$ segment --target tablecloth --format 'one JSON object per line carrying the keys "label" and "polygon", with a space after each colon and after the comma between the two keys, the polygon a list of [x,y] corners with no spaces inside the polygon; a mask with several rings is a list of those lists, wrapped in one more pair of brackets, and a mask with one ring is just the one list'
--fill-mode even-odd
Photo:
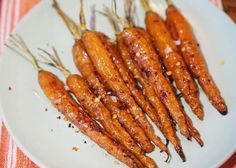
{"label": "tablecloth", "polygon": [[[15,26],[26,13],[35,5],[41,1],[39,0],[0,0],[0,55],[1,55],[4,43]],[[0,168],[34,168],[39,167],[35,164],[26,156],[23,153],[17,146],[14,142],[14,141],[10,136],[6,128],[2,122],[0,116]],[[212,2],[220,8],[223,9],[222,2],[218,0],[212,0]]]}

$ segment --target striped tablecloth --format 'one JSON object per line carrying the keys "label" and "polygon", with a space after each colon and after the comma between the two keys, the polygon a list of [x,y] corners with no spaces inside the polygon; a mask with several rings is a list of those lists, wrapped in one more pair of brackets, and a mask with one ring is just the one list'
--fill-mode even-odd
{"label": "striped tablecloth", "polygon": [[[36,4],[41,0],[0,0],[0,55],[1,55],[4,43],[13,29],[14,27],[27,12]],[[2,122],[0,116],[0,168],[30,168],[39,167],[33,163],[29,158],[27,158],[17,146],[14,142],[14,141],[9,135],[6,129],[6,128]],[[217,0],[213,0],[211,1],[222,9],[222,5],[221,1]]]}

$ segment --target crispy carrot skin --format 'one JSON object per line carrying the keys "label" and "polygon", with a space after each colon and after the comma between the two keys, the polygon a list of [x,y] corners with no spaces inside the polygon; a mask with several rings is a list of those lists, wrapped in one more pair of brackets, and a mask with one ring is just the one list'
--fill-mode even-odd
{"label": "crispy carrot skin", "polygon": [[134,154],[142,163],[145,167],[149,167],[151,168],[156,167],[156,165],[154,161],[150,158],[144,155],[144,153],[120,124],[116,117],[112,116],[111,114],[105,107],[100,100],[100,99],[95,96],[89,89],[87,83],[83,80],[81,76],[77,75],[70,75],[67,79],[67,85],[72,93],[74,94],[77,99],[86,110],[88,111],[92,118],[94,118],[101,123],[106,131],[113,137],[122,144]]}
{"label": "crispy carrot skin", "polygon": [[[108,37],[101,33],[98,33],[98,35],[100,39],[103,43],[107,50],[110,54],[110,58],[112,59],[118,70],[125,84],[126,84],[135,100],[137,103],[150,118],[155,124],[160,130],[161,128],[161,127],[158,115],[156,111],[146,98],[144,96],[140,88],[137,84],[129,71],[123,61],[121,57],[118,49],[115,45],[111,43]],[[168,153],[168,150],[165,144],[161,143],[160,142],[158,147],[163,151],[167,153]]]}
{"label": "crispy carrot skin", "polygon": [[146,13],[146,17],[145,21],[146,23],[146,28],[148,32],[152,38],[155,46],[157,49],[164,64],[166,68],[171,74],[171,75],[175,82],[177,87],[180,91],[182,95],[190,106],[192,110],[196,115],[199,119],[203,120],[204,115],[201,102],[200,102],[198,89],[196,84],[188,70],[188,69],[181,55],[178,54],[178,51],[176,46],[164,22],[161,17],[157,14],[154,12],[150,11]]}
{"label": "crispy carrot skin", "polygon": [[[198,131],[193,125],[192,121],[191,120],[185,112],[183,110],[183,113],[185,117],[188,128],[189,133],[191,137],[192,137],[198,142],[200,146],[203,146],[204,145],[202,140]],[[144,32],[142,28],[137,28],[136,30],[145,38],[147,42],[151,43],[150,37],[145,31]],[[175,92],[175,89],[171,84],[170,87],[172,87],[172,88]],[[166,78],[168,82],[169,82],[168,78]],[[179,102],[180,104],[180,101]]]}
{"label": "crispy carrot skin", "polygon": [[180,40],[181,43],[179,47],[181,51],[183,57],[186,64],[190,70],[192,74],[198,81],[200,85],[212,104],[222,115],[226,115],[227,113],[227,106],[224,100],[221,96],[220,92],[213,80],[208,70],[207,65],[201,52],[198,45],[190,26],[187,21],[177,8],[175,6],[171,5],[172,6],[169,6],[166,13],[167,13],[167,24],[172,35],[175,40]]}
{"label": "crispy carrot skin", "polygon": [[118,143],[114,141],[109,137],[106,134],[102,128],[84,112],[82,108],[75,102],[64,88],[64,84],[53,74],[47,71],[40,71],[38,78],[40,85],[45,94],[51,102],[67,119],[78,127],[81,131],[83,133],[92,139],[96,143],[103,148],[109,153],[128,166],[135,168],[142,168],[141,164],[132,153],[129,152],[125,147]]}
{"label": "crispy carrot skin", "polygon": [[116,39],[121,55],[126,65],[136,80],[141,84],[143,88],[143,92],[153,106],[156,110],[158,114],[160,123],[161,125],[161,130],[165,137],[173,144],[175,149],[182,159],[184,161],[186,160],[182,148],[181,143],[175,132],[175,130],[172,125],[172,123],[170,119],[169,114],[163,103],[161,101],[156,94],[154,89],[153,88],[145,78],[144,78],[142,73],[132,59],[125,44],[121,35],[118,35]]}
{"label": "crispy carrot skin", "polygon": [[[109,56],[108,52],[95,32],[87,31],[83,34],[83,35],[82,39],[85,45],[86,50],[87,52],[98,72],[101,76],[103,78],[103,82],[107,84],[115,93],[122,103],[126,103],[126,104],[129,108],[131,113],[133,116],[143,129],[148,137],[149,137],[158,147],[161,142],[160,138],[155,135],[152,125],[150,124],[145,115],[140,108],[133,99],[129,90],[126,86],[121,77],[118,71]],[[154,146],[149,144],[148,143],[148,147],[146,151],[149,152],[153,150]]]}
{"label": "crispy carrot skin", "polygon": [[157,127],[161,129],[161,125],[160,125],[158,116],[155,110],[144,96],[141,90],[137,84],[136,83],[129,70],[126,66],[119,52],[117,47],[110,42],[109,43],[109,38],[104,35],[105,34],[99,33],[98,35],[106,48],[109,52],[111,58],[115,64],[123,80],[126,84],[134,98],[137,103],[148,115],[157,126]]}
{"label": "crispy carrot skin", "polygon": [[139,33],[136,28],[126,28],[122,33],[122,38],[124,39],[125,43],[127,46],[132,57],[135,61],[141,70],[145,75],[145,78],[151,83],[159,97],[166,106],[175,122],[177,123],[180,129],[180,131],[185,137],[190,138],[190,136],[182,107],[179,102],[170,84],[166,79],[166,78],[163,73],[160,61],[159,62],[158,56],[155,51],[153,47],[145,38],[143,35]]}
{"label": "crispy carrot skin", "polygon": [[82,40],[77,40],[73,47],[73,57],[76,67],[78,68],[82,75],[86,80],[88,84],[96,95],[96,96],[101,97],[100,98],[103,103],[110,111],[114,111],[117,115],[118,118],[120,122],[126,129],[129,133],[135,140],[135,141],[141,145],[141,147],[145,146],[145,143],[149,141],[141,127],[137,124],[135,120],[133,119],[131,114],[129,114],[127,110],[123,109],[126,106],[123,106],[118,102],[113,101],[110,97],[106,92],[104,86],[99,80],[95,72],[94,66],[93,65],[89,57],[88,56],[83,44]]}

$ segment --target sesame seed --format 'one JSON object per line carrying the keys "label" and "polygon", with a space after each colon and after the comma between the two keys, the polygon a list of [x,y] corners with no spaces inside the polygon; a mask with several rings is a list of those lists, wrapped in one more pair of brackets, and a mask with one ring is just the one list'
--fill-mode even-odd
{"label": "sesame seed", "polygon": [[117,117],[117,114],[115,114],[111,117],[114,119],[118,118]]}
{"label": "sesame seed", "polygon": [[179,62],[177,62],[176,65],[178,66],[182,63]]}
{"label": "sesame seed", "polygon": [[97,103],[101,100],[99,98],[95,98],[94,102],[95,101]]}
{"label": "sesame seed", "polygon": [[136,55],[138,57],[141,55],[140,52],[137,52]]}
{"label": "sesame seed", "polygon": [[172,72],[170,71],[168,71],[166,72],[167,76],[171,76],[172,74]]}

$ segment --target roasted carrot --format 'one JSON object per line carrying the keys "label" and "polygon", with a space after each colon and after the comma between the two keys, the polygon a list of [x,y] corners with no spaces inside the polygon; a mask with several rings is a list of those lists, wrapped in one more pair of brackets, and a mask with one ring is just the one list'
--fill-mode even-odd
{"label": "roasted carrot", "polygon": [[[144,30],[138,29],[134,29],[130,28],[123,31],[123,38],[126,39],[126,44],[129,48],[130,53],[133,57],[133,58],[144,74],[145,78],[147,78],[153,86],[160,98],[165,104],[176,123],[179,124],[180,132],[185,135],[183,131],[187,131],[187,138],[190,139],[194,134],[193,130],[196,130],[188,118],[174,92],[173,88],[163,74],[159,61],[160,61],[155,53],[154,49],[150,43],[150,38],[146,39],[147,35]],[[188,126],[191,124],[192,128]],[[200,138],[200,134],[198,138]],[[197,136],[193,136],[195,138]],[[196,139],[198,142],[200,141]],[[201,146],[204,144],[200,144]],[[142,31],[142,33],[139,32]]]}
{"label": "roasted carrot", "polygon": [[197,86],[190,73],[181,55],[179,55],[177,48],[166,26],[164,21],[157,13],[153,12],[149,5],[148,0],[141,0],[146,11],[146,16],[145,20],[147,32],[149,33],[154,44],[163,62],[165,67],[167,70],[167,74],[172,77],[175,82],[178,89],[195,114],[199,119],[203,120],[204,114],[201,103],[199,98],[199,94]]}
{"label": "roasted carrot", "polygon": [[[140,125],[146,133],[149,138],[158,146],[162,143],[159,137],[157,137],[154,133],[154,132],[153,128],[140,108],[136,103],[131,95],[130,91],[129,90],[122,79],[118,71],[109,56],[109,54],[105,47],[95,32],[87,31],[85,31],[82,38],[83,41],[88,54],[97,70],[99,74],[100,74],[104,81],[102,81],[108,85],[109,85],[110,89],[113,90],[122,103],[126,103],[129,108],[131,113],[136,120]],[[152,151],[153,147],[149,146],[149,150]]]}
{"label": "roasted carrot", "polygon": [[87,110],[88,114],[94,119],[98,121],[104,128],[114,139],[122,144],[136,156],[142,163],[145,167],[154,167],[156,166],[154,161],[150,158],[144,155],[144,153],[120,124],[117,117],[117,114],[113,113],[112,115],[105,107],[100,100],[96,95],[92,93],[92,92],[87,84],[81,76],[76,74],[71,74],[63,65],[55,49],[54,50],[54,54],[49,53],[45,51],[47,54],[49,62],[47,64],[55,67],[59,70],[63,72],[67,79],[66,80],[67,85],[69,89],[77,99],[79,101],[83,108]]}
{"label": "roasted carrot", "polygon": [[112,111],[117,114],[118,119],[122,125],[123,126],[124,126],[129,133],[136,141],[138,143],[142,146],[141,147],[145,146],[145,143],[149,142],[149,140],[142,129],[136,122],[132,117],[132,116],[125,106],[120,103],[117,101],[113,101],[110,96],[106,93],[104,85],[102,84],[98,78],[94,68],[91,61],[86,52],[82,41],[81,40],[77,40],[73,48],[73,57],[77,68],[78,68],[82,75],[86,80],[88,84],[96,95],[100,98],[104,105],[111,111]]}
{"label": "roasted carrot", "polygon": [[25,43],[21,37],[17,36],[11,36],[10,43],[12,44],[9,47],[18,53],[20,53],[30,62],[31,62],[38,73],[38,81],[43,91],[54,107],[60,112],[71,122],[78,127],[81,131],[83,133],[92,139],[96,143],[103,148],[109,153],[128,166],[135,168],[139,168],[143,167],[139,160],[130,152],[126,148],[120,144],[111,139],[103,129],[92,119],[86,114],[83,110],[73,99],[70,95],[65,89],[65,85],[52,73],[48,71],[43,70],[38,64],[34,56]]}
{"label": "roasted carrot", "polygon": [[[90,60],[86,51],[83,43],[80,39],[81,34],[79,30],[77,29],[78,25],[71,20],[60,8],[58,4],[55,1],[53,5],[54,8],[65,23],[73,36],[76,40],[76,41],[73,48],[73,53],[74,61],[75,63],[86,79],[88,83],[93,89],[95,94],[99,94],[98,95],[103,101],[111,111],[115,110],[117,113],[120,121],[126,128],[129,132],[141,146],[144,151],[152,151],[149,149],[153,149],[153,147],[150,141],[146,136],[142,130],[136,123],[133,118],[131,118],[130,114],[125,111],[114,106],[112,102],[110,97],[106,96],[105,97],[106,93],[105,94],[103,83],[102,85],[97,77],[97,76],[91,61]],[[122,107],[126,107],[123,104]]]}
{"label": "roasted carrot", "polygon": [[165,137],[173,144],[175,149],[182,159],[184,162],[186,159],[182,149],[181,143],[175,132],[175,129],[173,128],[171,120],[169,116],[169,112],[161,101],[156,94],[155,91],[151,85],[144,77],[142,73],[134,62],[129,54],[128,50],[121,36],[119,34],[116,39],[117,40],[117,44],[119,48],[122,57],[126,65],[136,80],[142,85],[143,91],[143,92],[156,110],[158,114],[161,126],[161,130]]}
{"label": "roasted carrot", "polygon": [[206,63],[202,54],[200,50],[199,46],[193,33],[191,27],[188,22],[178,9],[173,5],[170,0],[169,5],[167,11],[166,9],[167,19],[166,21],[172,36],[175,40],[180,42],[179,49],[182,55],[185,62],[192,74],[198,81],[203,90],[212,104],[222,115],[226,115],[228,110],[227,111],[227,106],[218,88],[213,80],[212,76],[211,76]]}
{"label": "roasted carrot", "polygon": [[160,126],[159,119],[157,113],[153,107],[149,102],[144,96],[140,88],[134,79],[131,75],[131,73],[126,66],[123,61],[121,57],[117,47],[113,44],[110,41],[108,37],[101,33],[98,33],[99,38],[100,38],[103,43],[103,44],[109,52],[110,56],[117,68],[123,80],[129,89],[131,93],[138,105],[142,108],[144,112],[146,112],[159,129],[161,129],[161,124]]}
{"label": "roasted carrot", "polygon": [[[129,90],[126,86],[114,64],[109,56],[109,50],[108,52],[106,48],[102,43],[102,42],[97,34],[97,32],[89,31],[86,27],[85,19],[81,19],[81,25],[83,33],[82,38],[85,48],[95,68],[100,75],[105,86],[108,86],[116,95],[120,100],[122,102],[127,104],[131,113],[143,129],[152,142],[157,146],[161,148],[163,147],[163,144],[159,137],[155,135],[154,130],[152,126],[147,119],[145,115],[138,105],[136,103],[131,95],[130,91]],[[154,150],[154,146],[152,145],[146,144],[149,145],[146,151],[150,152]],[[81,18],[84,18],[83,13],[82,11],[80,14]]]}

